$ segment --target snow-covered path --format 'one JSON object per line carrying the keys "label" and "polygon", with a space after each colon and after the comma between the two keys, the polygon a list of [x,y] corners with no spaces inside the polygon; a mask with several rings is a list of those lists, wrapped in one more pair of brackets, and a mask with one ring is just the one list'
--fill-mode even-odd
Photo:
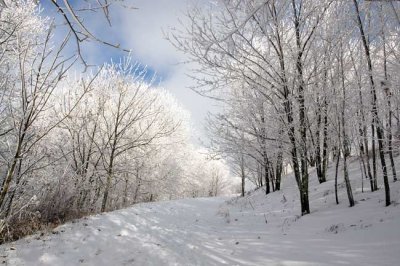
{"label": "snow-covered path", "polygon": [[[358,163],[356,161],[348,165],[355,199],[357,203],[355,207],[349,209],[342,177],[340,178],[339,191],[340,206],[335,204],[334,181],[331,177],[327,182],[319,185],[314,175],[310,182],[310,203],[312,214],[299,217],[299,196],[293,176],[287,176],[283,179],[282,190],[266,195],[262,189],[249,194],[243,198],[230,198],[226,197],[187,199],[171,201],[138,204],[130,208],[81,219],[61,226],[48,233],[31,236],[12,243],[0,245],[0,265],[97,265],[117,266],[122,265],[183,265],[244,265],[281,266],[326,266],[330,265],[395,266],[400,265],[400,182],[390,183],[393,205],[384,208],[384,189],[371,193],[366,186],[362,189]],[[327,175],[332,177],[334,173],[331,168]]]}
{"label": "snow-covered path", "polygon": [[31,237],[17,242],[16,250],[3,250],[7,253],[8,263],[12,265],[72,265],[76,264],[89,265],[163,265],[168,263],[172,265],[203,264],[215,263],[224,261],[220,256],[219,251],[212,247],[216,237],[217,231],[223,224],[223,219],[219,225],[215,218],[218,207],[225,199],[219,198],[164,202],[155,204],[141,204],[132,208],[90,217],[71,224],[67,224],[56,229],[50,235],[39,237]]}
{"label": "snow-covered path", "polygon": [[[290,208],[295,205],[288,196],[283,197],[283,192],[276,192],[268,201],[262,193],[257,193],[244,199],[225,202],[228,198],[212,198],[190,199],[156,203],[140,204],[128,209],[94,216],[58,227],[50,234],[32,236],[0,247],[1,260],[6,265],[273,265],[396,265],[400,258],[400,231],[399,208],[395,206],[386,208],[379,207],[379,201],[369,201],[354,208],[336,206],[299,219],[293,214],[299,210]],[[281,211],[284,204],[287,211]],[[319,199],[316,193],[314,202]],[[372,204],[380,208],[371,208]]]}

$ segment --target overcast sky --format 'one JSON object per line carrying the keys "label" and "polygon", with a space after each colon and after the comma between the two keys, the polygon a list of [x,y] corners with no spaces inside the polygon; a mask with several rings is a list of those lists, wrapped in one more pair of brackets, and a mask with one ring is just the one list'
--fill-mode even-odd
{"label": "overcast sky", "polygon": [[[186,109],[191,113],[192,123],[197,134],[192,138],[196,140],[200,137],[206,140],[206,135],[204,129],[204,123],[207,112],[217,110],[213,106],[215,103],[211,100],[200,96],[188,88],[192,82],[186,75],[190,69],[187,65],[178,63],[185,61],[185,57],[182,53],[177,51],[169,42],[165,40],[163,32],[168,32],[169,28],[180,27],[179,19],[183,19],[183,14],[189,4],[194,3],[198,4],[202,2],[208,2],[205,0],[125,0],[125,4],[133,6],[138,9],[133,10],[125,8],[116,8],[112,9],[112,25],[110,28],[103,16],[98,15],[86,16],[85,21],[91,30],[104,40],[114,43],[120,43],[122,47],[132,50],[132,57],[141,63],[148,66],[151,73],[156,72],[160,81],[160,85],[170,91],[182,105]],[[127,54],[112,48],[95,43],[89,43],[84,46],[84,54],[89,63],[96,64],[101,64],[105,62],[116,61]],[[74,4],[79,3],[79,1],[74,1]]]}

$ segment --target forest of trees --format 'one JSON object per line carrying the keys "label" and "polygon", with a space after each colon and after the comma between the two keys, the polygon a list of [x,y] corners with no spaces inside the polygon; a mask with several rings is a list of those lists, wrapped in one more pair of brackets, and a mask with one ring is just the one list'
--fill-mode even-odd
{"label": "forest of trees", "polygon": [[[378,180],[382,178],[384,186],[385,199],[385,206],[390,205],[390,183],[397,180],[394,158],[398,153],[400,126],[399,116],[400,92],[400,10],[398,1],[330,0],[223,0],[210,3],[208,7],[195,6],[186,13],[185,29],[172,32],[167,38],[175,47],[188,55],[196,68],[193,78],[197,82],[192,88],[204,96],[218,99],[223,107],[221,112],[210,116],[208,126],[215,152],[227,158],[238,176],[242,177],[244,195],[244,180],[250,180],[260,187],[264,186],[267,194],[280,188],[282,175],[286,171],[293,172],[298,186],[302,215],[310,213],[308,190],[310,178],[317,178],[320,183],[334,178],[337,192],[338,173],[342,168],[350,207],[355,204],[347,166],[350,159],[359,160],[361,169],[372,192],[378,189]],[[326,175],[328,167],[336,167],[336,176],[331,178]],[[308,174],[311,167],[316,167],[316,176]]]}
{"label": "forest of trees", "polygon": [[[231,173],[242,178],[241,195],[245,196],[247,180],[268,194],[280,189],[284,173],[292,172],[298,187],[302,216],[311,212],[308,193],[310,179],[314,178],[321,183],[334,179],[337,193],[339,170],[344,178],[349,206],[355,206],[348,168],[349,161],[358,160],[367,187],[373,192],[384,186],[378,193],[385,193],[385,206],[391,205],[390,184],[398,179],[394,159],[400,152],[400,1],[335,0],[220,0],[189,8],[182,22],[183,28],[171,30],[166,37],[177,49],[186,54],[194,67],[192,89],[203,96],[215,99],[222,105],[219,113],[208,115],[207,126],[211,143],[207,150],[192,144],[189,116],[170,93],[155,84],[156,77],[149,74],[145,66],[131,61],[128,56],[119,62],[90,68],[81,45],[88,40],[124,51],[118,44],[101,40],[88,29],[70,1],[0,0],[0,243],[26,235],[51,223],[56,224],[85,215],[118,209],[140,202],[202,196],[217,196],[235,190]],[[101,13],[108,22],[111,3],[124,1],[93,1],[100,5],[86,10]],[[58,12],[56,19],[47,16],[37,4],[44,1]],[[337,170],[335,176],[327,176],[328,166]],[[84,65],[85,73],[78,72],[77,64]],[[60,33],[69,32],[61,42]],[[65,28],[59,32],[60,20]],[[315,167],[316,171],[311,176],[309,170]],[[69,57],[71,47],[76,51]]]}
{"label": "forest of trees", "polygon": [[80,53],[69,58],[67,50],[71,42],[80,46],[79,32],[84,25],[71,25],[70,31],[76,30],[77,35],[70,34],[61,42],[55,42],[57,29],[53,20],[45,15],[34,0],[0,1],[0,204],[0,243],[20,237],[41,228],[49,223],[56,224],[85,215],[118,209],[140,202],[202,196],[216,196],[230,191],[232,186],[228,179],[230,172],[223,160],[211,160],[208,151],[191,144],[190,135],[191,128],[187,112],[181,108],[172,95],[155,84],[155,77],[149,76],[145,67],[126,58],[119,63],[112,63],[89,69],[84,74],[74,70],[75,64],[84,62],[85,58]]}

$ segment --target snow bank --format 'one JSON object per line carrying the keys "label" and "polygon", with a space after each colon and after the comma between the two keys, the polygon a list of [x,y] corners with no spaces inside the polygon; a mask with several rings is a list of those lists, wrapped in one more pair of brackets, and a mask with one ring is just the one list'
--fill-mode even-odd
{"label": "snow bank", "polygon": [[283,180],[283,190],[266,196],[261,189],[242,198],[199,198],[155,203],[139,204],[127,209],[94,216],[61,226],[48,234],[36,235],[0,247],[0,261],[8,265],[278,265],[282,266],[303,265],[382,265],[397,265],[400,260],[400,182],[391,183],[393,205],[384,208],[384,189],[372,193],[366,188],[361,193],[361,180],[358,163],[354,162],[350,166],[350,176],[357,204],[352,209],[348,207],[344,186],[340,176],[339,205],[335,204],[333,173],[332,168],[328,174],[329,182],[319,185],[315,173],[311,172],[310,193],[312,214],[300,217],[298,194],[293,178],[289,176]]}

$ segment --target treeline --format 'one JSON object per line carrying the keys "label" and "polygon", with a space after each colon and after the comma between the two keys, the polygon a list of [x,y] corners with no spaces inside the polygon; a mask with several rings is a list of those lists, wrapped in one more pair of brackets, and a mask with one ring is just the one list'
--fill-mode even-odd
{"label": "treeline", "polygon": [[378,190],[378,177],[383,179],[386,206],[390,205],[390,181],[397,181],[394,159],[398,152],[400,123],[399,119],[400,27],[400,7],[398,1],[268,0],[243,0],[215,1],[206,8],[195,7],[187,12],[185,19],[191,23],[184,30],[171,33],[169,39],[178,49],[188,54],[197,68],[194,89],[206,96],[219,99],[223,104],[223,112],[209,118],[209,129],[213,137],[214,148],[229,158],[238,175],[242,177],[243,189],[245,180],[250,179],[260,187],[265,186],[267,194],[280,188],[282,174],[285,169],[293,172],[299,189],[302,215],[310,213],[308,192],[310,166],[316,168],[316,177],[321,183],[327,180],[327,166],[336,167],[336,187],[339,161],[343,162],[343,173],[350,207],[355,204],[347,167],[349,156],[356,156],[361,163],[363,176],[368,178],[371,191]]}
{"label": "treeline", "polygon": [[72,70],[80,55],[69,58],[67,49],[70,35],[60,43],[54,41],[55,25],[51,19],[40,13],[40,9],[33,0],[6,1],[6,5],[0,5],[0,189],[0,243],[17,238],[45,227],[50,223],[55,225],[70,219],[129,206],[135,203],[185,197],[214,196],[231,191],[232,186],[227,181],[230,172],[223,161],[211,161],[206,152],[190,144],[189,116],[166,90],[153,85],[154,78],[148,76],[146,68],[127,59],[117,64],[107,64],[82,74],[76,74]]}

